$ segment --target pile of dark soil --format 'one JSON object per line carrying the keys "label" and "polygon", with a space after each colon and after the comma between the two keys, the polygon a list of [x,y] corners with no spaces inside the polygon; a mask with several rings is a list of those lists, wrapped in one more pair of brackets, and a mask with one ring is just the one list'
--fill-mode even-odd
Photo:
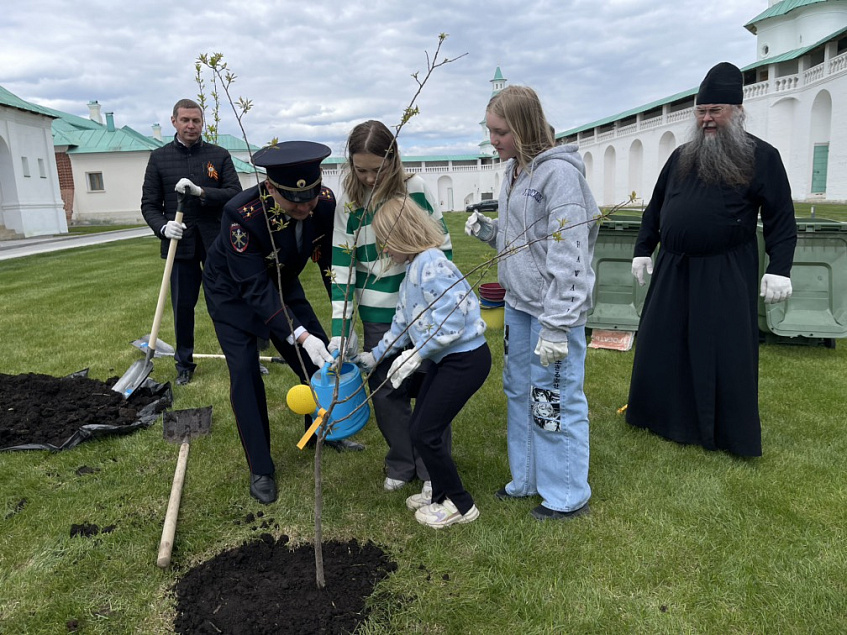
{"label": "pile of dark soil", "polygon": [[[270,533],[262,533],[259,539],[223,553],[186,572],[173,589],[178,602],[174,631],[181,634],[229,634],[234,635],[352,633],[368,616],[366,601],[378,583],[396,569],[396,564],[375,544],[328,542],[323,545],[326,589],[317,590],[314,549],[309,545],[290,550],[287,535],[276,540]],[[85,371],[62,379],[41,374],[0,375],[0,450],[37,449],[64,450],[86,439],[109,434],[123,434],[151,425],[172,402],[171,387],[148,380],[127,399],[111,389],[118,377],[103,382],[86,378]],[[116,525],[101,527],[89,521],[70,525],[71,538],[92,538],[115,531]],[[278,524],[260,514],[243,519],[258,531],[278,529]],[[9,515],[20,512],[29,501],[21,499]],[[77,619],[67,621],[68,632],[77,631]],[[76,471],[79,476],[95,471],[83,465]]]}
{"label": "pile of dark soil", "polygon": [[68,449],[89,438],[117,434],[125,434],[152,424],[161,412],[173,402],[169,384],[159,384],[149,379],[127,399],[110,388],[119,378],[112,378],[105,382],[88,378],[86,370],[63,378],[33,373],[17,375],[0,374],[0,450],[35,449],[58,450]]}
{"label": "pile of dark soil", "polygon": [[377,583],[396,570],[396,566],[380,548],[370,542],[361,545],[356,541],[323,543],[326,589],[318,590],[316,585],[314,548],[310,545],[289,549],[287,535],[276,540],[269,534],[261,534],[260,539],[223,553],[187,572],[174,588],[177,599],[177,616],[174,627],[176,633],[185,634],[277,635],[282,634],[352,633],[368,616],[365,599],[371,595]]}

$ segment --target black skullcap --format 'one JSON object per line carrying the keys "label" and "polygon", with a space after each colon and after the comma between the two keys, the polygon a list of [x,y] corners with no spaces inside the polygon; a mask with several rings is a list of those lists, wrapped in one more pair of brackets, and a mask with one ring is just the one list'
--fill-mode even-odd
{"label": "black skullcap", "polygon": [[268,180],[287,200],[297,203],[307,202],[317,197],[321,189],[321,162],[331,154],[331,149],[323,144],[306,141],[287,141],[264,147],[253,155],[253,164],[265,168]]}
{"label": "black skullcap", "polygon": [[696,104],[722,104],[741,105],[743,100],[743,77],[739,68],[728,62],[722,62],[710,69],[700,86],[696,99]]}

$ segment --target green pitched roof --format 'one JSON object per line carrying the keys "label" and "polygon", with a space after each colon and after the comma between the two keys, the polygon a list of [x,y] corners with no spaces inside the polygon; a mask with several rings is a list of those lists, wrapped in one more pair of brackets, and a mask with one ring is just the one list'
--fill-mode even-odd
{"label": "green pitched roof", "polygon": [[52,129],[55,146],[68,146],[68,154],[116,152],[150,151],[161,145],[127,126],[110,132],[106,125],[81,117],[46,107],[41,107],[51,116],[56,117],[53,122]]}
{"label": "green pitched roof", "polygon": [[828,0],[783,0],[769,7],[769,8],[755,17],[743,26],[753,33],[756,34],[756,23],[760,22],[766,19],[785,15],[794,10],[802,7],[822,2],[826,2]]}
{"label": "green pitched roof", "polygon": [[839,37],[847,32],[847,27],[845,27],[825,37],[810,45],[791,50],[780,55],[770,58],[766,58],[750,64],[742,68],[741,71],[746,71],[766,65],[788,61],[795,59],[818,47],[822,46],[829,41]]}
{"label": "green pitched roof", "polygon": [[505,79],[502,74],[500,67],[498,66],[496,69],[495,74],[491,81],[505,81]]}
{"label": "green pitched roof", "polygon": [[240,159],[234,156],[231,156],[236,172],[248,174],[252,174],[257,171],[258,171],[260,175],[264,175],[266,173],[265,168],[261,167],[255,167],[250,163],[246,161]]}
{"label": "green pitched roof", "polygon": [[[73,127],[66,129],[59,128],[62,138],[70,141],[68,150],[69,154],[119,152],[150,151],[161,146],[127,126],[110,132],[102,124],[99,129],[74,129]],[[58,129],[54,126],[54,132]]]}
{"label": "green pitched roof", "polygon": [[0,85],[0,105],[51,117],[56,117],[52,114],[45,108],[25,101],[4,88]]}
{"label": "green pitched roof", "polygon": [[[627,111],[556,134],[557,139],[575,134],[593,128],[602,126],[664,105],[685,98],[696,95],[698,87],[690,89]],[[823,38],[811,45],[792,50],[775,57],[763,59],[740,68],[742,72],[751,70],[763,66],[793,60],[826,43],[842,35],[847,32],[847,26]]]}
{"label": "green pitched roof", "polygon": [[585,130],[605,125],[664,105],[696,94],[699,88],[693,88],[650,103],[625,111],[621,113],[574,128],[556,134],[557,139],[581,132]]}
{"label": "green pitched roof", "polygon": [[474,154],[472,155],[433,155],[411,156],[402,156],[403,162],[425,162],[429,163],[434,162],[457,161],[466,161],[479,159],[479,155]]}
{"label": "green pitched roof", "polygon": [[[217,140],[216,144],[226,149],[231,152],[236,151],[247,151],[247,145],[244,140],[245,139],[229,134],[219,134]],[[261,148],[251,143],[249,147],[251,151],[255,151]]]}

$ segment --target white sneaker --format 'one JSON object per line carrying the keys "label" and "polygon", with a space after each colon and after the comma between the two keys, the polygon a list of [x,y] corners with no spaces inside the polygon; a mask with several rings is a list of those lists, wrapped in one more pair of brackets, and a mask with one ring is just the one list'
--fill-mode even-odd
{"label": "white sneaker", "polygon": [[419,523],[436,529],[445,527],[455,524],[463,524],[472,522],[479,517],[479,510],[474,504],[466,514],[461,514],[453,503],[448,498],[442,504],[435,503],[419,508],[415,513],[415,518]]}
{"label": "white sneaker", "polygon": [[406,505],[408,509],[414,511],[431,504],[432,490],[431,481],[425,481],[420,493],[409,496],[406,500]]}
{"label": "white sneaker", "polygon": [[386,477],[384,481],[384,490],[389,491],[395,491],[400,489],[408,483],[405,481]]}

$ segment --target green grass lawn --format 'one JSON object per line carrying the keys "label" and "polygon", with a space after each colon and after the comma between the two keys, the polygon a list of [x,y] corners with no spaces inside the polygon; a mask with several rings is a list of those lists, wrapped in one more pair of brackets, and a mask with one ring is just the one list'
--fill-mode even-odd
{"label": "green grass lawn", "polygon": [[[847,482],[845,478],[847,343],[839,341],[836,348],[768,344],[761,347],[760,388],[764,457],[750,460],[678,445],[627,425],[616,411],[626,402],[633,354],[588,349],[586,386],[591,416],[591,516],[567,523],[538,523],[528,513],[538,500],[498,502],[492,494],[508,481],[500,331],[488,331],[495,365],[487,382],[454,422],[454,452],[460,473],[482,514],[476,522],[437,532],[417,524],[403,503],[411,488],[388,494],[382,490],[384,442],[373,421],[356,437],[368,446],[364,453],[324,453],[324,539],[373,540],[389,552],[399,569],[377,589],[365,633],[624,633],[843,633],[847,627]],[[202,360],[191,385],[175,388],[175,409],[214,406],[213,434],[192,442],[171,569],[162,571],[154,563],[179,448],[162,440],[161,423],[129,436],[86,443],[62,453],[22,452],[1,454],[0,633],[64,633],[68,619],[77,619],[82,633],[169,633],[174,613],[171,585],[189,568],[230,547],[257,538],[260,530],[241,522],[247,513],[262,511],[296,544],[310,541],[313,533],[313,453],[296,449],[303,420],[286,409],[283,398],[295,381],[290,369],[273,364],[266,379],[280,499],[266,508],[249,497],[247,468],[228,401],[228,377],[223,360]],[[150,331],[163,266],[155,239],[145,238],[0,262],[0,373],[36,372],[62,376],[86,367],[98,380],[121,375],[142,355],[129,343]],[[461,231],[467,214],[448,214],[457,264],[467,272],[492,254]],[[198,308],[196,352],[220,351],[202,299]],[[330,309],[315,268],[309,267],[307,290],[327,323]],[[69,537],[70,524],[116,525],[114,532],[87,539]],[[152,376],[161,383],[176,378],[171,360],[156,359]],[[160,337],[173,345],[172,315],[167,308]],[[78,477],[81,465],[98,470]],[[484,281],[497,279],[493,270],[484,273]]]}
{"label": "green grass lawn", "polygon": [[144,225],[134,224],[117,224],[113,225],[72,225],[68,227],[68,235],[83,235],[100,233],[128,229],[133,229],[145,226]]}

